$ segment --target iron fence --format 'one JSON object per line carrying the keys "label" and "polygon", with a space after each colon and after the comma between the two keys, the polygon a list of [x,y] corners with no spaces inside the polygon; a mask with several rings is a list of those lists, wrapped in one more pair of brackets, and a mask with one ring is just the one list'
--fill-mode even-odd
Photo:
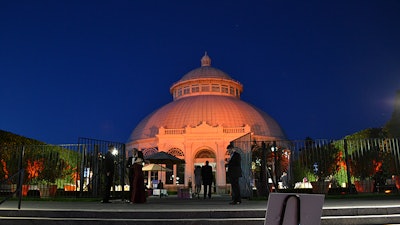
{"label": "iron fence", "polygon": [[[303,191],[349,193],[369,191],[374,192],[393,192],[400,188],[400,182],[399,178],[400,172],[400,148],[399,139],[394,138],[370,139],[316,140],[311,139],[294,141],[288,140],[264,140],[254,139],[249,142],[250,136],[246,135],[232,142],[240,151],[245,160],[242,161],[242,168],[248,168],[252,172],[242,178],[242,189],[247,190],[255,190],[257,195],[266,195],[271,191]],[[326,184],[326,190],[316,189],[317,184]],[[364,181],[368,181],[369,187],[363,186]]]}
{"label": "iron fence", "polygon": [[111,145],[116,151],[114,156],[115,160],[115,173],[113,191],[113,195],[123,198],[123,194],[122,190],[127,186],[125,183],[125,144],[114,142],[80,138],[77,144],[55,145],[36,145],[14,146],[0,146],[1,166],[0,175],[2,182],[0,188],[0,194],[6,195],[15,192],[18,182],[17,177],[10,177],[14,174],[18,172],[18,161],[22,161],[22,166],[24,173],[21,192],[22,196],[37,197],[87,197],[96,198],[101,196],[103,192],[102,187],[102,182],[104,179],[102,168],[104,156]]}
{"label": "iron fence", "polygon": [[[347,193],[354,191],[363,191],[369,187],[358,188],[358,183],[365,180],[372,181],[371,191],[379,192],[386,191],[396,191],[400,186],[400,139],[377,139],[303,140],[299,141],[279,140],[260,140],[254,139],[248,134],[232,142],[242,156],[242,164],[243,176],[240,181],[243,197],[250,197],[256,195],[266,195],[271,191],[311,191],[313,187],[313,182],[328,182],[330,190],[334,190]],[[124,199],[124,191],[129,191],[127,172],[125,167],[127,155],[124,143],[80,138],[78,144],[58,145],[34,145],[16,146],[12,145],[0,146],[1,167],[0,172],[0,195],[5,196],[16,192],[19,176],[12,176],[20,170],[20,162],[24,172],[21,190],[22,196],[59,197],[83,197],[98,198],[103,194],[102,186],[103,178],[102,169],[103,157],[111,145],[115,148],[115,175],[112,195]]]}

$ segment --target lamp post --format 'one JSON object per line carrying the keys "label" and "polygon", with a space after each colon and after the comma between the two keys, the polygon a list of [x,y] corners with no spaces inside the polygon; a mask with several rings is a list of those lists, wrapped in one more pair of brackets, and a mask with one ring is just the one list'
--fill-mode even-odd
{"label": "lamp post", "polygon": [[112,150],[111,154],[114,156],[114,166],[113,171],[114,169],[113,176],[112,184],[113,186],[113,194],[115,197],[115,191],[116,193],[115,186],[116,188],[115,181],[115,166],[118,165],[118,150],[115,146]]}

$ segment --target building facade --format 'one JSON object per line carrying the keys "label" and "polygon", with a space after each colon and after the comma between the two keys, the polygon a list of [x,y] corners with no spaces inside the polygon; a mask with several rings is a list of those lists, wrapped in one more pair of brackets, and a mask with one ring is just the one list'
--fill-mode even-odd
{"label": "building facade", "polygon": [[280,125],[270,116],[256,107],[240,99],[243,89],[243,85],[224,72],[211,66],[211,60],[207,53],[201,58],[201,67],[193,69],[170,87],[170,92],[173,97],[173,101],[163,106],[146,117],[138,124],[131,134],[127,144],[127,149],[137,148],[143,151],[145,156],[159,151],[163,151],[185,160],[185,165],[171,166],[174,170],[170,174],[160,175],[166,187],[172,189],[180,185],[185,186],[194,181],[194,169],[196,165],[203,165],[208,160],[213,168],[215,191],[219,193],[225,193],[229,187],[226,180],[226,171],[225,167],[226,161],[229,157],[226,148],[231,141],[250,133],[255,138],[284,140],[286,137]]}

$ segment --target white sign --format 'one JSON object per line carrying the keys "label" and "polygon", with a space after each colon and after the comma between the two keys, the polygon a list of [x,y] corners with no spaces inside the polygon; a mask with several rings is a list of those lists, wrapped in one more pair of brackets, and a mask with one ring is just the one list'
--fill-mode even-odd
{"label": "white sign", "polygon": [[287,193],[270,193],[268,201],[264,225],[320,225],[321,221],[323,202],[324,204],[324,195],[316,194],[309,194]]}

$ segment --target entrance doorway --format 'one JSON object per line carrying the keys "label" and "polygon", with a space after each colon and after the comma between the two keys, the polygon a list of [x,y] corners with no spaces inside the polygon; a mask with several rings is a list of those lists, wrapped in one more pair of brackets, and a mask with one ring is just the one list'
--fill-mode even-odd
{"label": "entrance doorway", "polygon": [[[212,189],[212,193],[216,193],[216,185],[217,187],[216,180],[216,156],[214,152],[212,150],[208,149],[201,149],[196,153],[193,163],[194,161],[194,168],[197,166],[204,166],[206,161],[209,161],[209,164],[212,168],[213,178]],[[201,195],[204,193],[203,190],[203,185],[201,185],[201,189],[199,195]]]}

